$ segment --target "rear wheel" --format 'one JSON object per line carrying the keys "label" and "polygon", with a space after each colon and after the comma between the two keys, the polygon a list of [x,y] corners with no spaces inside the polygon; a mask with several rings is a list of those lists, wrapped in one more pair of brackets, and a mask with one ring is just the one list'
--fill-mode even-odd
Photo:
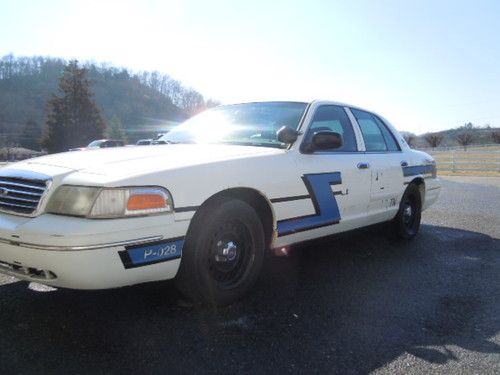
{"label": "rear wheel", "polygon": [[216,305],[225,305],[233,302],[248,292],[257,279],[262,266],[265,250],[264,230],[261,222],[255,210],[243,201],[232,199],[220,199],[202,208],[195,218],[187,236],[180,267],[176,280],[177,285],[181,292],[194,301]]}
{"label": "rear wheel", "polygon": [[398,213],[393,220],[393,224],[394,230],[398,237],[408,240],[414,237],[418,233],[420,225],[422,205],[420,191],[417,185],[413,184],[410,184],[403,195]]}

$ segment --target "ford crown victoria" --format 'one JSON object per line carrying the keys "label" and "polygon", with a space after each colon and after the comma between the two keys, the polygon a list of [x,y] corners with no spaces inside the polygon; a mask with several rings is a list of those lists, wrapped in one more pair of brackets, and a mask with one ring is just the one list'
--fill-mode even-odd
{"label": "ford crown victoria", "polygon": [[418,233],[422,211],[437,200],[440,188],[434,160],[428,154],[411,149],[388,121],[378,115],[356,107],[335,102],[315,101],[311,103],[291,102],[264,102],[220,106],[195,116],[162,137],[164,145],[93,150],[82,153],[71,152],[51,155],[13,164],[0,169],[0,272],[23,279],[60,287],[82,289],[110,288],[174,278],[181,291],[195,301],[218,304],[230,303],[248,291],[257,279],[267,249],[280,249],[296,243],[383,222],[390,222],[395,234],[404,239],[410,239]]}

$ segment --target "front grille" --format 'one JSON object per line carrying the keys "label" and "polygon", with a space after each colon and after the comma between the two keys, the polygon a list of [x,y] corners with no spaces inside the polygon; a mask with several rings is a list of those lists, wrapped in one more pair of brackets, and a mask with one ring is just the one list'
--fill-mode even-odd
{"label": "front grille", "polygon": [[5,171],[0,171],[0,211],[24,215],[33,215],[37,210],[44,194],[47,189],[49,179],[37,175],[38,178],[31,178],[23,176],[26,172],[20,173],[20,176],[15,176],[14,173],[2,173]]}

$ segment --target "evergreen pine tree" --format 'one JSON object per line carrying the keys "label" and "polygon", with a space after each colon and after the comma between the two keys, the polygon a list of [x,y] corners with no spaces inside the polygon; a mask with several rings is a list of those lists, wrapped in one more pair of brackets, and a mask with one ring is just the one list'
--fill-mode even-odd
{"label": "evergreen pine tree", "polygon": [[79,68],[77,60],[69,62],[64,71],[63,75],[60,80],[59,87],[60,96],[53,95],[48,104],[49,113],[46,125],[46,130],[42,145],[46,148],[49,153],[65,151],[71,148],[86,146],[91,141],[97,139],[102,138],[105,129],[105,125],[98,108],[92,98],[93,93],[91,92],[89,82],[86,76],[86,69]]}
{"label": "evergreen pine tree", "polygon": [[115,115],[108,121],[107,126],[106,133],[106,137],[111,139],[120,140],[127,142],[127,138],[123,126],[121,119],[117,116]]}

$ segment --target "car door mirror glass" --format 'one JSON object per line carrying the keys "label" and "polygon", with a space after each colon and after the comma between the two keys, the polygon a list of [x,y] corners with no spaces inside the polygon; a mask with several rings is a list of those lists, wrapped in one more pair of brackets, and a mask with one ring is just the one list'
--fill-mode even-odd
{"label": "car door mirror glass", "polygon": [[315,132],[312,138],[311,143],[309,148],[309,152],[319,151],[324,150],[334,150],[339,148],[342,146],[343,142],[341,134],[331,131],[319,131]]}
{"label": "car door mirror glass", "polygon": [[297,139],[300,133],[296,130],[292,128],[286,126],[282,126],[276,133],[276,136],[278,141],[286,144],[290,144],[294,143]]}

